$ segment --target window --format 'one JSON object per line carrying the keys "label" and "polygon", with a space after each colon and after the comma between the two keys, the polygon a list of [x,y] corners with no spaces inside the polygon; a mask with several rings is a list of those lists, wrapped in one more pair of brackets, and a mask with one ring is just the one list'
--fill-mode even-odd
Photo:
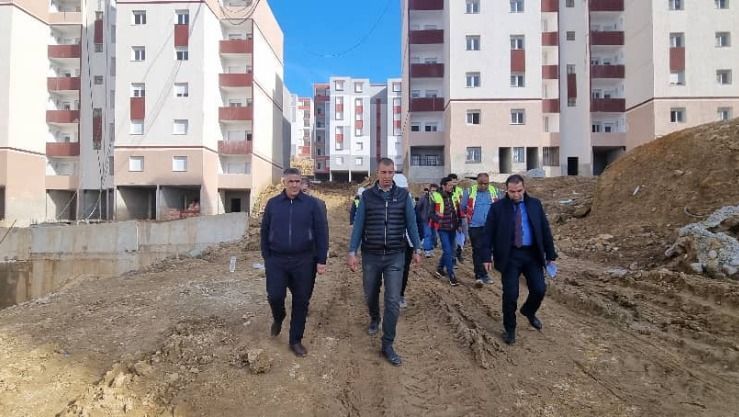
{"label": "window", "polygon": [[567,31],[566,33],[566,37],[567,41],[575,41],[576,37],[575,35],[575,31]]}
{"label": "window", "polygon": [[670,43],[670,47],[673,48],[680,48],[684,47],[684,34],[682,33],[670,33],[669,35]]}
{"label": "window", "polygon": [[730,33],[728,32],[716,32],[716,47],[728,47],[731,45],[730,38]]}
{"label": "window", "polygon": [[732,117],[732,109],[727,107],[721,107],[717,109],[718,119],[719,121],[723,121],[730,120]]}
{"label": "window", "polygon": [[177,24],[181,25],[185,25],[189,24],[189,11],[187,10],[177,10],[176,13],[177,20]]}
{"label": "window", "polygon": [[392,91],[395,92],[400,92],[401,90],[401,83],[399,82],[393,82],[392,85]]}
{"label": "window", "polygon": [[129,159],[129,171],[132,172],[142,172],[144,169],[144,157],[142,156],[130,156]]}
{"label": "window", "polygon": [[133,61],[142,62],[140,61],[145,61],[145,47],[141,46],[135,46],[131,48],[131,60]]}
{"label": "window", "polygon": [[683,0],[668,0],[669,8],[669,10],[683,10]]}
{"label": "window", "polygon": [[189,95],[189,84],[187,83],[175,83],[174,87],[175,93],[175,97],[188,97]]}
{"label": "window", "polygon": [[567,74],[575,74],[576,72],[576,66],[573,64],[567,64],[566,68],[567,72]]}
{"label": "window", "polygon": [[186,135],[188,131],[188,120],[184,119],[175,119],[173,125],[173,129],[172,133],[175,135]]}
{"label": "window", "polygon": [[480,4],[479,0],[466,0],[466,13],[469,14],[479,14],[480,12]]}
{"label": "window", "polygon": [[335,111],[335,119],[338,120],[343,120],[343,112],[341,112],[337,111],[336,113]]}
{"label": "window", "polygon": [[675,123],[684,123],[685,121],[685,109],[683,108],[672,108],[670,111],[670,122]]}
{"label": "window", "polygon": [[335,161],[337,165],[343,165],[344,161],[344,158],[340,156],[335,158]]}
{"label": "window", "polygon": [[510,38],[511,49],[514,50],[520,50],[525,49],[525,39],[524,35],[511,35]]}
{"label": "window", "polygon": [[520,73],[513,73],[510,78],[511,80],[511,87],[524,87],[525,85],[525,81],[524,74]]}
{"label": "window", "polygon": [[116,43],[116,26],[114,23],[112,26],[111,24],[110,35],[111,43]]}
{"label": "window", "polygon": [[481,147],[467,147],[466,150],[466,163],[481,163]]}
{"label": "window", "polygon": [[172,171],[175,172],[185,172],[187,171],[187,167],[188,157],[186,156],[173,156],[172,159]]}
{"label": "window", "polygon": [[344,89],[344,81],[342,80],[337,80],[334,82],[335,90],[338,91],[343,91]]}
{"label": "window", "polygon": [[480,87],[480,73],[478,72],[469,72],[467,73],[466,74],[466,87],[470,87],[472,88],[476,87]]}
{"label": "window", "polygon": [[362,129],[360,128],[355,128],[355,136],[362,136],[363,132],[362,134]]}
{"label": "window", "polygon": [[466,113],[466,123],[469,125],[479,125],[480,123],[480,118],[481,114],[480,110],[468,110]]}
{"label": "window", "polygon": [[567,103],[568,107],[575,107],[576,105],[576,98],[568,98],[568,99]]}
{"label": "window", "polygon": [[434,132],[438,131],[438,124],[435,122],[429,122],[424,125],[424,131],[427,132]]}
{"label": "window", "polygon": [[412,122],[411,125],[411,132],[420,132],[421,124],[417,122]]}
{"label": "window", "polygon": [[525,124],[525,110],[521,109],[515,109],[511,110],[511,124],[517,125],[521,125]]}
{"label": "window", "polygon": [[728,9],[728,6],[729,0],[714,0],[715,2],[716,8],[721,9]]}
{"label": "window", "polygon": [[360,108],[358,107],[363,107],[363,100],[361,98],[357,98],[356,100],[355,98],[355,107]]}
{"label": "window", "polygon": [[566,0],[566,2],[565,6],[569,8],[573,8],[574,6],[574,0]]}
{"label": "window", "polygon": [[732,71],[727,69],[723,69],[721,70],[717,70],[716,72],[717,80],[718,84],[723,85],[728,85],[732,84]]}
{"label": "window", "polygon": [[543,166],[559,166],[559,147],[543,147]]}
{"label": "window", "polygon": [[116,74],[116,69],[115,71],[116,65],[116,61],[115,57],[111,57],[110,60],[110,76],[115,76]]}
{"label": "window", "polygon": [[419,98],[421,97],[420,93],[421,94],[420,90],[411,90],[411,98]]}
{"label": "window", "polygon": [[142,135],[143,133],[143,120],[132,120],[130,126],[130,134],[133,135]]}
{"label": "window", "polygon": [[513,13],[520,13],[524,12],[524,0],[510,0],[510,12]]}
{"label": "window", "polygon": [[186,61],[189,59],[189,55],[188,48],[186,47],[176,47],[176,60],[179,61]]}
{"label": "window", "polygon": [[363,165],[363,158],[361,157],[356,157],[355,160],[355,164],[356,166],[360,166]]}
{"label": "window", "polygon": [[143,83],[132,83],[131,86],[131,97],[145,97],[145,84]]}
{"label": "window", "polygon": [[685,75],[684,71],[677,71],[675,72],[671,72],[670,75],[670,85],[685,85]]}
{"label": "window", "polygon": [[602,125],[599,123],[593,123],[591,127],[591,132],[594,133],[600,133],[602,130]]}
{"label": "window", "polygon": [[525,148],[523,147],[514,147],[512,148],[513,156],[513,162],[516,163],[524,163],[525,161]]}
{"label": "window", "polygon": [[96,53],[100,53],[103,52],[103,44],[101,43],[95,43],[95,45],[94,49]]}
{"label": "window", "polygon": [[103,76],[94,76],[94,84],[98,85],[102,85],[103,83]]}
{"label": "window", "polygon": [[132,11],[132,24],[135,25],[142,25],[146,24],[146,11],[140,10],[136,10]]}
{"label": "window", "polygon": [[438,90],[426,90],[425,93],[425,97],[428,98],[436,98],[438,95]]}
{"label": "window", "polygon": [[357,82],[355,82],[354,85],[354,91],[357,93],[362,93],[363,91],[363,83]]}
{"label": "window", "polygon": [[355,150],[358,151],[363,151],[363,142],[356,142]]}
{"label": "window", "polygon": [[480,50],[480,36],[478,35],[470,35],[466,36],[466,50],[471,51],[476,51]]}

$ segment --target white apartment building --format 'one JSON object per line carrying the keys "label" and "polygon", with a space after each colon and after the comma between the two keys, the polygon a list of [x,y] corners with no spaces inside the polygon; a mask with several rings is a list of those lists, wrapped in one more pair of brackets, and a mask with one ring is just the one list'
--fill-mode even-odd
{"label": "white apartment building", "polygon": [[409,177],[418,181],[435,181],[451,171],[468,177],[487,170],[499,181],[509,174],[541,167],[547,175],[596,175],[623,152],[664,134],[694,125],[734,117],[739,106],[739,88],[732,78],[739,69],[739,58],[731,39],[739,17],[739,7],[724,0],[526,0],[484,1],[402,0],[402,94],[404,154]]}
{"label": "white apartment building", "polygon": [[115,6],[109,1],[83,2],[79,0],[0,0],[0,86],[0,226],[15,224],[19,226],[48,221],[107,219],[111,217],[112,182],[110,172],[112,129],[115,120],[113,106],[115,78]]}
{"label": "white apartment building", "polygon": [[314,108],[313,115],[314,126],[313,131],[313,147],[312,151],[314,162],[314,170],[315,178],[324,180],[328,180],[330,176],[330,154],[328,140],[328,132],[331,114],[330,109],[330,85],[327,83],[315,83],[313,86],[313,104]]}
{"label": "white apartment building", "polygon": [[277,180],[285,166],[283,98],[283,34],[266,1],[210,0],[191,2],[145,0],[123,1],[117,3],[117,50],[119,68],[116,80],[116,111],[114,169],[116,219],[167,219],[196,214],[213,214],[249,210],[253,202],[251,196]]}

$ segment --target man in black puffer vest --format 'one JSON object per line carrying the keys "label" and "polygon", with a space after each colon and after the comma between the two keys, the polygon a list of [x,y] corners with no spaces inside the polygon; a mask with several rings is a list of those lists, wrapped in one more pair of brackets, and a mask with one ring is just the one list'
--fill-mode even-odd
{"label": "man in black puffer vest", "polygon": [[412,199],[407,190],[397,187],[392,179],[395,173],[394,162],[388,158],[381,158],[378,163],[378,180],[375,185],[363,193],[355,216],[347,262],[352,271],[357,271],[359,262],[356,254],[361,242],[362,252],[363,286],[370,317],[369,335],[377,334],[380,321],[379,294],[384,276],[384,318],[382,322],[383,332],[381,354],[391,363],[396,366],[401,364],[401,358],[393,349],[397,322],[400,310],[399,306],[406,246],[406,231],[414,248],[419,248],[414,255],[415,264],[420,263],[420,242]]}

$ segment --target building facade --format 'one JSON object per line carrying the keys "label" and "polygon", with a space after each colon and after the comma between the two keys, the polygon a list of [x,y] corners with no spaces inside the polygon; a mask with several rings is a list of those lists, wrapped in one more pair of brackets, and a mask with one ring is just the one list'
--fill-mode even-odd
{"label": "building facade", "polygon": [[310,177],[314,176],[315,163],[313,159],[314,112],[313,105],[313,99],[309,97],[299,97],[293,93],[291,100],[292,109],[291,114],[291,130],[290,153],[290,160],[291,166],[301,169],[302,174]]}
{"label": "building facade", "polygon": [[739,57],[731,48],[732,22],[739,21],[739,8],[724,1],[689,2],[682,0],[514,0],[495,2],[472,0],[449,2],[441,0],[402,0],[402,130],[404,142],[405,166],[411,179],[434,182],[450,171],[470,177],[483,170],[491,173],[499,180],[511,173],[540,168],[547,175],[596,175],[623,152],[665,134],[694,125],[733,117],[739,105],[739,88],[731,78],[739,69]]}

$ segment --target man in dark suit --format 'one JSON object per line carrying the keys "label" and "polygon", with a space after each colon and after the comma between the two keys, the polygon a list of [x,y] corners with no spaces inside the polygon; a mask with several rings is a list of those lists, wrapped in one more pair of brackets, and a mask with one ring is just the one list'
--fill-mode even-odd
{"label": "man in dark suit", "polygon": [[532,327],[541,330],[543,325],[536,315],[546,292],[546,285],[542,269],[557,258],[549,225],[540,200],[529,196],[525,190],[524,179],[519,175],[511,175],[506,181],[506,196],[491,206],[485,225],[482,251],[485,267],[489,272],[494,259],[494,267],[501,273],[503,290],[503,320],[505,331],[503,338],[507,344],[515,343],[516,315],[517,301],[519,293],[519,277],[523,272],[530,293],[520,311],[528,320]]}

